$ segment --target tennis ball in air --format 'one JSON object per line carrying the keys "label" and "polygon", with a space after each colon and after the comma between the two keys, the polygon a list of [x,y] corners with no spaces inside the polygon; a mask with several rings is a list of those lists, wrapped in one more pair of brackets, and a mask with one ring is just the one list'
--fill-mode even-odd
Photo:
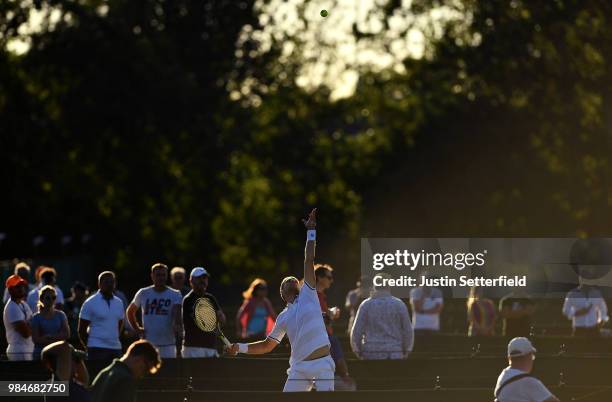
{"label": "tennis ball in air", "polygon": [[327,17],[328,15],[328,11],[326,10],[321,10],[320,15],[323,17]]}

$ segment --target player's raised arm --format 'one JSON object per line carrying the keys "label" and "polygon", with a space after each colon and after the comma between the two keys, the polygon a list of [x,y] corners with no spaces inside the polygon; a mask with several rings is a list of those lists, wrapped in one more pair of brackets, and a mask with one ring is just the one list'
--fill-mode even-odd
{"label": "player's raised arm", "polygon": [[304,280],[311,288],[315,288],[316,284],[314,269],[315,248],[316,238],[316,215],[317,209],[315,208],[310,213],[307,220],[305,218],[303,222],[307,230],[307,239],[305,249],[304,272]]}

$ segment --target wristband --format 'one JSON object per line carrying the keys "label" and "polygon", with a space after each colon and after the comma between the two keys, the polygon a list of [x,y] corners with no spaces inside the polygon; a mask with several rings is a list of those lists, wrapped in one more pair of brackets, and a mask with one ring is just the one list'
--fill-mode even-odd
{"label": "wristband", "polygon": [[307,241],[315,241],[316,239],[316,230],[310,229],[312,230],[307,230]]}
{"label": "wristband", "polygon": [[238,353],[248,354],[248,344],[246,343],[238,343]]}

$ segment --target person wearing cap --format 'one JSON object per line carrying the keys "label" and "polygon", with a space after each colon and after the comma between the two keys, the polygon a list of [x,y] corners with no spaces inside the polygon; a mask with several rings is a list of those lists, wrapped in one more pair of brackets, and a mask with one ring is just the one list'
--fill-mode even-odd
{"label": "person wearing cap", "polygon": [[508,345],[507,356],[510,365],[502,371],[498,378],[494,392],[496,402],[559,402],[559,399],[555,396],[546,388],[542,382],[530,374],[533,368],[536,350],[528,339],[524,337],[516,337],[511,340]]}
{"label": "person wearing cap", "polygon": [[[168,276],[168,266],[158,262],[151,267],[150,277],[154,285],[139,289],[126,311],[127,320],[138,333],[141,338],[146,339],[155,345],[158,349],[162,358],[175,358],[177,354],[176,347],[176,335],[182,332],[182,322],[180,314],[182,299],[181,295],[178,291],[167,286]],[[137,319],[136,313],[139,308],[141,311],[142,327]]]}
{"label": "person wearing cap", "polygon": [[199,358],[218,357],[216,334],[212,333],[206,333],[202,331],[196,326],[194,318],[194,307],[197,300],[202,297],[210,299],[211,302],[216,311],[218,321],[224,326],[226,318],[215,297],[207,291],[209,279],[209,274],[205,268],[201,267],[194,267],[190,274],[190,283],[192,290],[183,298],[182,307],[183,326],[184,328],[182,354],[182,358]]}
{"label": "person wearing cap", "polygon": [[[15,265],[14,270],[14,274],[19,276],[25,280],[28,284],[28,289],[26,290],[26,294],[35,288],[34,284],[29,283],[30,279],[30,274],[31,270],[29,266],[24,262],[20,262]],[[5,288],[3,296],[3,304],[6,304],[10,298],[10,295],[7,288]]]}
{"label": "person wearing cap", "polygon": [[26,296],[28,282],[20,276],[14,274],[7,279],[5,284],[10,296],[10,300],[5,304],[3,315],[3,321],[5,329],[8,346],[6,352],[9,360],[32,360],[34,347],[32,339],[31,323],[32,312],[30,308],[24,300]]}

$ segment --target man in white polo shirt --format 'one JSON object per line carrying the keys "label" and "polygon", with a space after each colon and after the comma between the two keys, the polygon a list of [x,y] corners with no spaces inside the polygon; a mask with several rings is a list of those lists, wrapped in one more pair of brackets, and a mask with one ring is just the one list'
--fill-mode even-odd
{"label": "man in white polo shirt", "polygon": [[8,346],[6,352],[9,360],[32,360],[34,345],[31,334],[31,323],[32,311],[24,300],[26,294],[28,283],[20,276],[15,274],[8,277],[5,284],[10,297],[4,308],[3,314],[3,318]]}
{"label": "man in white polo shirt", "polygon": [[280,293],[287,306],[278,316],[274,327],[266,339],[260,342],[233,344],[229,349],[229,353],[263,354],[272,351],[281,341],[286,333],[291,345],[290,367],[287,371],[288,377],[283,392],[310,391],[313,387],[318,391],[333,391],[335,364],[330,355],[330,344],[321,312],[321,308],[315,287],[316,283],[314,271],[315,244],[316,238],[316,208],[304,222],[307,229],[307,238],[305,250],[304,273],[304,284],[300,290],[298,278],[292,277],[285,277],[281,284]]}
{"label": "man in white polo shirt", "polygon": [[122,301],[113,294],[115,287],[115,274],[110,271],[104,271],[98,277],[99,290],[85,301],[80,312],[78,326],[78,334],[83,346],[87,348],[89,360],[109,360],[121,357],[122,353],[119,337],[123,324],[125,314]]}
{"label": "man in white polo shirt", "polygon": [[[126,313],[127,318],[132,327],[136,328],[141,338],[148,340],[157,347],[161,358],[176,358],[176,335],[182,332],[182,322],[180,314],[182,299],[180,292],[171,288],[166,285],[168,278],[168,267],[164,264],[158,263],[151,266],[151,278],[153,285],[139,290],[134,297],[133,301],[128,307]],[[137,322],[136,313],[140,307],[142,315],[142,326]]]}
{"label": "man in white polo shirt", "polygon": [[542,382],[530,374],[533,368],[536,350],[528,339],[524,337],[512,338],[508,345],[508,350],[507,354],[509,362],[509,366],[502,371],[498,378],[494,392],[496,402],[559,402],[559,400],[546,388]]}
{"label": "man in white polo shirt", "polygon": [[569,291],[565,299],[562,312],[568,319],[572,320],[573,336],[583,336],[598,337],[600,334],[600,327],[606,324],[609,319],[607,305],[599,289],[583,284]]}

